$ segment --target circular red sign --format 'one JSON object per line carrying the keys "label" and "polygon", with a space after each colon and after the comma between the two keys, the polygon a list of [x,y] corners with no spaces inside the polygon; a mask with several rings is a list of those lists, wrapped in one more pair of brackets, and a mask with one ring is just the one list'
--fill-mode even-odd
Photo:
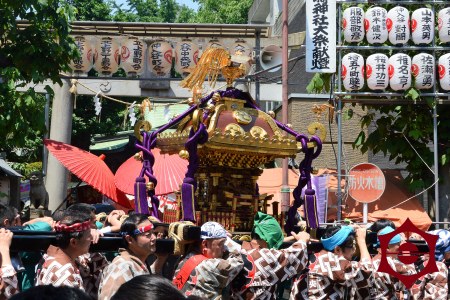
{"label": "circular red sign", "polygon": [[385,177],[383,173],[378,166],[370,163],[363,163],[357,165],[350,169],[348,179],[349,195],[355,200],[362,203],[369,203],[373,202],[377,200],[381,197],[384,192],[386,184]]}

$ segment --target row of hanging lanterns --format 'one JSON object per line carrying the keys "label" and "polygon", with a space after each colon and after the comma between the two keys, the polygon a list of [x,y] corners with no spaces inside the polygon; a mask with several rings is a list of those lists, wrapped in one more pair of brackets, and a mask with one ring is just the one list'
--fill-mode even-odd
{"label": "row of hanging lanterns", "polygon": [[[183,39],[176,43],[174,50],[171,43],[162,39],[153,41],[147,45],[144,41],[136,37],[121,37],[117,38],[103,37],[95,37],[87,38],[83,36],[76,36],[74,39],[80,55],[78,59],[73,60],[70,64],[72,70],[76,75],[85,74],[93,68],[104,76],[109,76],[118,71],[119,68],[123,68],[128,76],[133,77],[144,73],[146,67],[154,74],[158,76],[166,76],[170,71],[172,67],[172,61],[175,60],[175,70],[183,76],[187,75],[194,69],[198,62],[200,57],[200,50],[198,44],[187,38]],[[238,39],[231,47],[231,53],[242,53],[248,55],[251,53],[251,47],[243,40]],[[217,39],[211,39],[205,48],[212,47],[223,47],[223,44]],[[147,62],[145,57],[147,51]]]}
{"label": "row of hanging lanterns", "polygon": [[[366,37],[368,44],[384,44],[388,39],[391,44],[396,45],[406,44],[411,39],[415,45],[425,45],[433,42],[435,33],[435,19],[434,12],[428,8],[421,8],[413,11],[410,19],[410,12],[405,8],[401,6],[396,6],[388,11],[384,8],[380,7],[374,7],[370,8],[365,12],[361,7],[350,7],[344,10],[342,24],[345,41],[350,43],[361,42]],[[450,7],[439,10],[438,17],[438,35],[441,43],[446,43],[450,42]]]}
{"label": "row of hanging lanterns", "polygon": [[[412,76],[415,80],[414,85],[415,89],[424,90],[433,88],[435,84],[436,65],[434,56],[427,53],[420,53],[411,58],[408,54],[400,53],[396,54],[389,57],[384,54],[378,53],[368,56],[365,61],[362,55],[355,53],[348,53],[342,59],[342,64],[341,75],[344,89],[348,91],[357,91],[362,89],[366,79],[369,90],[382,91],[389,87],[395,91],[400,91],[410,89],[412,82]],[[450,53],[439,56],[438,65],[439,84],[441,88],[446,91],[450,91]]]}

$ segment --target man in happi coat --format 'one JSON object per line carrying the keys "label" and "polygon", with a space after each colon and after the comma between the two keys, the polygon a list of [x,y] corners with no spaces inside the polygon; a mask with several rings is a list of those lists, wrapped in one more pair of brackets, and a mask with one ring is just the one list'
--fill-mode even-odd
{"label": "man in happi coat", "polygon": [[149,268],[146,263],[147,258],[156,251],[156,238],[153,225],[149,220],[147,215],[141,214],[134,214],[125,219],[121,226],[120,231],[123,238],[125,248],[119,248],[119,255],[112,261],[110,265],[103,270],[98,295],[99,300],[106,300],[110,299],[122,284],[139,275],[154,273],[160,273],[162,266],[166,259],[157,258],[153,265]]}
{"label": "man in happi coat", "polygon": [[226,231],[223,226],[216,222],[206,222],[201,227],[201,242],[186,255],[178,265],[173,281],[174,285],[187,296],[193,295],[209,299],[222,299],[222,294],[224,290],[243,268],[243,260],[238,248],[230,249],[226,250],[226,245],[228,237]]}
{"label": "man in happi coat", "polygon": [[38,268],[35,285],[43,285],[66,286],[75,287],[84,290],[83,281],[75,259],[82,255],[88,253],[92,241],[91,228],[91,221],[85,214],[73,211],[69,214],[65,214],[61,221],[55,225],[56,237],[58,246],[50,246],[43,258],[43,263]]}
{"label": "man in happi coat", "polygon": [[[324,235],[321,239],[324,249],[315,254],[315,260],[310,264],[307,276],[304,280],[307,280],[308,299],[344,299],[350,297],[352,287],[361,288],[366,288],[371,284],[373,267],[370,255],[367,248],[365,239],[366,235],[366,228],[358,228],[356,231],[356,240],[354,234],[354,228],[350,226],[336,226],[328,228]],[[291,299],[301,299],[301,291],[305,290],[294,286],[291,291]],[[360,250],[360,262],[351,261],[356,249],[356,243]],[[368,293],[360,299],[368,299]],[[298,284],[303,281],[297,281]]]}
{"label": "man in happi coat", "polygon": [[303,232],[298,234],[292,233],[295,241],[289,248],[280,250],[279,249],[284,239],[283,233],[279,224],[272,216],[259,212],[255,216],[253,229],[251,234],[252,238],[252,242],[243,242],[241,247],[235,243],[228,247],[239,247],[243,256],[250,262],[249,266],[243,269],[243,277],[248,280],[240,285],[233,285],[232,290],[232,299],[259,299],[263,300],[276,299],[277,284],[293,277],[305,268],[308,264],[307,251],[307,244],[309,241],[309,233]]}
{"label": "man in happi coat", "polygon": [[12,241],[13,233],[5,228],[0,228],[0,256],[1,260],[0,279],[0,300],[7,299],[19,292],[18,284],[18,280],[16,276],[16,272],[13,267],[11,262],[10,253],[9,249]]}
{"label": "man in happi coat", "polygon": [[[438,272],[423,275],[416,281],[410,290],[411,295],[411,299],[422,299],[429,300],[431,299],[436,300],[447,299],[448,295],[448,267],[444,262],[450,251],[450,242],[449,244],[450,235],[447,230],[435,230],[427,233],[434,234],[439,236],[436,246],[436,251],[435,255]],[[425,268],[429,261],[429,254],[427,253],[420,257],[416,264],[417,273]],[[415,235],[415,239],[423,239],[423,237]]]}
{"label": "man in happi coat", "polygon": [[[382,299],[386,300],[397,299],[404,299],[407,290],[403,284],[398,278],[387,273],[376,271],[374,274],[373,286],[369,287],[370,291],[371,299]],[[413,275],[416,271],[413,265],[406,265],[399,260],[397,254],[402,241],[401,237],[398,233],[389,241],[387,251],[387,261],[390,266],[396,273],[407,276]],[[374,247],[378,249],[378,254],[374,256],[372,260],[373,264],[374,270],[378,270],[381,260],[381,254],[379,239]],[[394,231],[394,228],[387,226],[378,232],[378,236],[388,234]],[[364,289],[355,290],[357,299],[360,294],[359,291]]]}

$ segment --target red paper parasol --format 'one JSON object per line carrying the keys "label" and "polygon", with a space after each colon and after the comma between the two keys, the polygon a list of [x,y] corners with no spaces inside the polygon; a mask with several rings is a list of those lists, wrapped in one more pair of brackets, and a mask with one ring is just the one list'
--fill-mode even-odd
{"label": "red paper parasol", "polygon": [[104,156],[100,156],[100,157],[71,145],[49,139],[45,139],[44,144],[58,161],[79,178],[115,202],[127,208],[132,208],[130,202],[122,191],[117,189],[114,183],[114,175],[107,165],[103,161]]}
{"label": "red paper parasol", "polygon": [[[163,195],[172,193],[178,189],[184,178],[187,170],[188,161],[181,158],[177,155],[164,155],[160,154],[160,150],[157,148],[153,148],[152,152],[155,158],[155,162],[153,168],[153,175],[157,178],[158,182],[156,186],[155,195]],[[134,195],[134,186],[135,180],[140,174],[143,164],[142,162],[137,160],[133,157],[131,157],[120,166],[115,175],[115,183],[118,189],[125,193]],[[147,183],[149,179],[145,177]]]}

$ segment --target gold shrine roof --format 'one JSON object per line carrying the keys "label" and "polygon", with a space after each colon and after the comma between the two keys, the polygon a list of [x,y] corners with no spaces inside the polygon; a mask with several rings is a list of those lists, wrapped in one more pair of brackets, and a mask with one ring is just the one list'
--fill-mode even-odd
{"label": "gold shrine roof", "polygon": [[[240,168],[255,168],[276,158],[294,157],[297,152],[297,144],[294,138],[284,135],[270,116],[264,112],[252,108],[244,107],[245,100],[218,97],[214,103],[208,105],[202,118],[208,133],[208,141],[202,145],[198,145],[198,152],[200,160],[200,165],[225,166]],[[175,154],[184,149],[184,145],[188,139],[190,130],[192,126],[195,112],[182,120],[175,133],[164,133],[158,136],[157,147],[161,149],[161,153]]]}

